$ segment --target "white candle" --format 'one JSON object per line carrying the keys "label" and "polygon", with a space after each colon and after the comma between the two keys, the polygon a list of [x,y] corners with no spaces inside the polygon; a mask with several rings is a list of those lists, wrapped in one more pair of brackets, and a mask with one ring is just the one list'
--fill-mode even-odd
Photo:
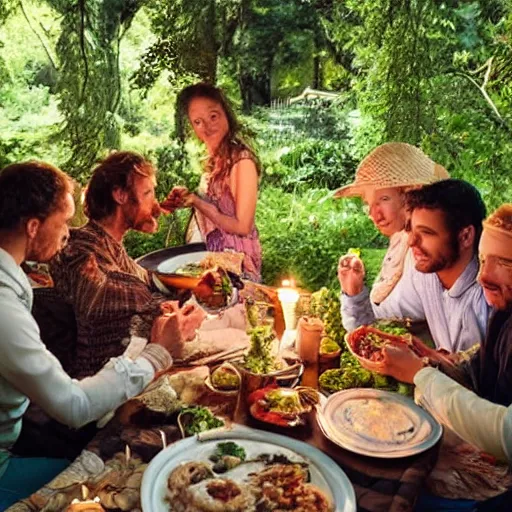
{"label": "white candle", "polygon": [[282,306],[286,330],[293,330],[296,325],[296,306],[299,299],[299,293],[293,286],[293,282],[288,280],[282,280],[282,287],[277,290],[279,300]]}

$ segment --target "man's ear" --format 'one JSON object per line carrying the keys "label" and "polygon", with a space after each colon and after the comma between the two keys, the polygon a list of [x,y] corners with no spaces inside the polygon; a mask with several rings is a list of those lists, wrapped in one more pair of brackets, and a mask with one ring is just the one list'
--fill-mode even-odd
{"label": "man's ear", "polygon": [[472,224],[463,228],[459,233],[459,243],[461,248],[471,248],[474,246],[475,234],[475,228]]}
{"label": "man's ear", "polygon": [[117,187],[119,188],[115,188],[112,192],[112,196],[115,202],[119,205],[125,205],[128,200],[128,192],[124,189]]}
{"label": "man's ear", "polygon": [[30,240],[34,240],[37,235],[41,222],[39,219],[35,218],[30,218],[27,222],[25,226],[25,228],[26,234],[29,239]]}

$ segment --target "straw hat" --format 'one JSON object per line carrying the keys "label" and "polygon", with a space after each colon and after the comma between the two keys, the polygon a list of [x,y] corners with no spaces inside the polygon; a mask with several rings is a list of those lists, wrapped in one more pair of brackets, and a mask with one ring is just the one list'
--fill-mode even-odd
{"label": "straw hat", "polygon": [[375,190],[384,188],[399,187],[407,187],[430,184],[450,177],[446,169],[429,158],[418,148],[407,143],[391,142],[379,146],[366,156],[356,170],[356,178],[354,182],[337,190],[333,196],[337,198],[342,197],[363,195],[365,190],[370,188]]}

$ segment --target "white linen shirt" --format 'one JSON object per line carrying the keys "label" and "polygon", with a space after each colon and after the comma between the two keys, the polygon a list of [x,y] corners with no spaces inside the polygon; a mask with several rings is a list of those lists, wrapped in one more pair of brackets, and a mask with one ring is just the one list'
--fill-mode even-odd
{"label": "white linen shirt", "polygon": [[38,325],[31,314],[33,295],[28,278],[9,253],[0,248],[0,476],[5,470],[10,449],[20,434],[22,417],[32,399],[53,418],[73,428],[78,428],[101,417],[131,397],[141,392],[154,376],[154,368],[146,358],[138,357],[134,362],[125,356],[112,359],[94,376],[78,381],[68,376],[55,356],[48,351],[41,339]]}
{"label": "white linen shirt", "polygon": [[368,325],[380,318],[410,318],[414,320],[426,320],[437,349],[444,349],[450,352],[456,352],[468,349],[477,343],[481,343],[484,339],[491,309],[486,302],[481,286],[477,283],[478,265],[477,258],[473,258],[451,288],[445,290],[436,273],[421,273],[411,266],[407,269],[391,294],[379,306],[370,301],[368,290],[366,286],[361,293],[355,296],[349,296],[343,293],[341,297],[341,309],[343,326],[348,332],[362,325]]}
{"label": "white linen shirt", "polygon": [[451,429],[461,438],[479,449],[492,455],[501,460],[512,462],[512,405],[507,407],[493,403],[480,397],[445,375],[436,369],[428,367],[419,371],[414,378],[416,402],[430,412],[438,421]]}

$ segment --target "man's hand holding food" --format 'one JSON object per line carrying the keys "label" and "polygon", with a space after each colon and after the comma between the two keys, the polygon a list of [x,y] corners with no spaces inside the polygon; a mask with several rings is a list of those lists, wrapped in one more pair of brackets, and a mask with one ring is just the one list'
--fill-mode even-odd
{"label": "man's hand holding food", "polygon": [[353,254],[347,254],[340,258],[338,266],[338,277],[342,291],[347,295],[352,296],[357,295],[363,291],[365,272],[365,268],[362,260],[357,256]]}
{"label": "man's hand holding food", "polygon": [[153,323],[151,334],[151,342],[161,345],[169,351],[174,358],[179,353],[179,349],[182,344],[195,338],[197,331],[206,317],[205,313],[201,308],[194,304],[187,304],[180,308],[178,301],[166,301],[161,304],[161,315],[157,316]]}
{"label": "man's hand holding food", "polygon": [[[416,373],[426,366],[424,359],[419,357],[404,344],[404,346],[388,345],[383,348],[383,352],[384,358],[382,362],[382,367],[380,373],[390,376],[402,382],[413,384]],[[361,365],[366,368],[364,360],[361,360]]]}

